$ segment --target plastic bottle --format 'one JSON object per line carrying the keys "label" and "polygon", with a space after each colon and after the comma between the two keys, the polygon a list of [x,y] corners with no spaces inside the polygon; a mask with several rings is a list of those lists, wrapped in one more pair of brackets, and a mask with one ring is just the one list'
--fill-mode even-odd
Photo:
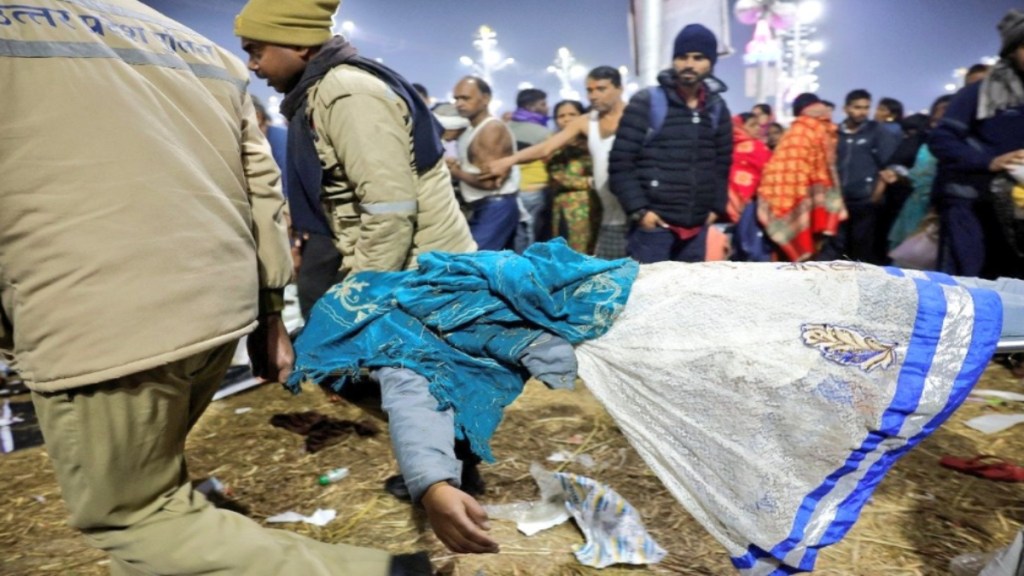
{"label": "plastic bottle", "polygon": [[343,479],[349,475],[349,469],[344,467],[331,470],[326,473],[319,476],[318,481],[319,485],[325,486],[331,483],[339,481]]}

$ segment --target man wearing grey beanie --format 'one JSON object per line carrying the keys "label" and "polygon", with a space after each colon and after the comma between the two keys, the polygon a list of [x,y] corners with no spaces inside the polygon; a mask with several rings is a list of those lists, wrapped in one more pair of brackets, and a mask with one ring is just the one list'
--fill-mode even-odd
{"label": "man wearing grey beanie", "polygon": [[944,118],[932,133],[928,146],[940,162],[936,193],[941,225],[939,267],[942,272],[993,279],[999,276],[1024,277],[1024,258],[1021,254],[1022,239],[1016,238],[1012,216],[1006,217],[1012,183],[1009,173],[1024,165],[1024,12],[1011,9],[997,26],[1001,37],[1000,59],[985,80],[965,87],[953,99]]}

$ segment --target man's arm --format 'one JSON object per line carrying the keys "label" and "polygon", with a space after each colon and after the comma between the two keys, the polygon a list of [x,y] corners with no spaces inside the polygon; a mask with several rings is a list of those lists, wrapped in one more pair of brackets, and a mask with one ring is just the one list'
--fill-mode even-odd
{"label": "man's arm", "polygon": [[496,159],[486,164],[475,164],[484,168],[483,178],[504,178],[513,166],[546,158],[563,148],[581,135],[586,135],[589,128],[589,118],[586,114],[574,120],[562,130],[554,134],[546,140],[505,157]]}
{"label": "man's arm", "polygon": [[396,271],[404,268],[412,248],[418,209],[418,181],[411,163],[409,129],[395,113],[396,103],[373,94],[357,93],[338,98],[328,104],[321,127],[341,164],[359,202],[360,230],[353,257],[346,262],[352,273],[369,270],[378,271]]}
{"label": "man's arm", "polygon": [[429,390],[429,382],[422,376],[408,369],[392,368],[381,368],[371,374],[381,385],[382,408],[389,416],[389,431],[396,460],[414,502],[421,502],[424,506],[433,530],[446,546],[453,551],[461,553],[497,552],[499,545],[485,533],[489,528],[486,513],[476,500],[459,489],[461,466],[454,453],[454,416],[452,410],[437,411],[438,403]]}
{"label": "man's arm", "polygon": [[967,143],[978,106],[978,90],[980,83],[976,83],[961,90],[950,103],[943,118],[932,132],[928,141],[929,150],[934,154],[943,167],[961,173],[988,173],[995,155]]}
{"label": "man's arm", "polygon": [[494,161],[511,155],[513,150],[513,143],[512,136],[504,125],[498,122],[489,122],[480,129],[470,146],[468,156],[473,165],[481,168],[481,173],[477,174],[468,173],[456,163],[450,163],[449,167],[454,177],[461,181],[481,190],[498,190],[501,186],[501,180],[488,175],[483,172],[484,168]]}
{"label": "man's arm", "polygon": [[729,185],[729,175],[733,160],[733,129],[730,112],[727,106],[723,100],[718,116],[719,120],[715,137],[716,156],[715,163],[715,175],[717,179],[717,184],[715,200],[712,210],[715,217],[709,219],[708,223],[712,223],[716,220],[723,220],[727,218],[728,191]]}
{"label": "man's arm", "polygon": [[285,381],[290,374],[294,358],[294,353],[280,314],[284,306],[283,289],[291,279],[293,269],[288,238],[288,222],[286,204],[281,192],[279,171],[271,153],[269,143],[259,128],[251,98],[247,94],[244,98],[242,112],[242,159],[252,217],[252,232],[256,243],[260,293],[258,324],[256,329],[246,340],[255,375],[273,381]]}
{"label": "man's arm", "polygon": [[625,110],[617,130],[615,142],[609,157],[609,179],[611,191],[618,199],[628,215],[648,207],[648,201],[641,185],[637,169],[637,161],[642,151],[649,126],[650,96],[648,90],[642,90],[633,96]]}
{"label": "man's arm", "polygon": [[880,170],[890,165],[895,154],[901,143],[902,137],[898,134],[891,131],[880,125],[876,125],[875,134],[876,142],[876,146],[874,151],[876,164]]}

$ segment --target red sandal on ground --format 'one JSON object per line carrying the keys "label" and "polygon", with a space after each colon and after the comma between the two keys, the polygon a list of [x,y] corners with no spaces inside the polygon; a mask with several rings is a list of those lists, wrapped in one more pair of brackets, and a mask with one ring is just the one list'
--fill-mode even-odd
{"label": "red sandal on ground", "polygon": [[1015,464],[997,456],[987,455],[981,455],[968,459],[951,456],[945,456],[940,459],[940,465],[947,468],[970,475],[995,481],[1010,482],[1024,482],[1024,467]]}

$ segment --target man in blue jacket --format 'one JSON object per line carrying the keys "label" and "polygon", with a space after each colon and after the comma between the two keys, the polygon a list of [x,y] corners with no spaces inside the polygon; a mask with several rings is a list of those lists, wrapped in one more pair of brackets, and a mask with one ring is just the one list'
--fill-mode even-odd
{"label": "man in blue jacket", "polygon": [[878,264],[884,263],[885,255],[876,250],[876,236],[886,237],[889,230],[876,230],[882,205],[882,194],[884,189],[879,186],[879,173],[885,168],[900,142],[900,137],[869,118],[872,96],[867,90],[857,89],[847,94],[844,107],[847,117],[839,126],[837,165],[843,196],[849,215],[831,249],[826,249],[827,259],[844,257],[852,260]]}
{"label": "man in blue jacket", "polygon": [[994,202],[993,185],[1009,177],[1008,172],[1024,166],[1024,13],[1012,9],[998,25],[1002,40],[1000,59],[985,80],[966,86],[953,99],[943,119],[932,133],[928,145],[939,161],[940,168],[935,193],[941,223],[939,262],[939,270],[952,274],[990,278],[1001,276],[1023,277],[1024,259],[1007,236],[1005,226],[1000,225]]}
{"label": "man in blue jacket", "polygon": [[659,74],[658,86],[639,92],[632,98],[623,115],[609,159],[610,188],[634,223],[628,239],[627,253],[642,263],[665,261],[699,262],[705,260],[707,227],[725,214],[729,171],[732,159],[732,125],[730,113],[720,94],[727,88],[711,76],[717,57],[717,40],[711,31],[699,24],[690,24],[675,38],[673,67]]}

